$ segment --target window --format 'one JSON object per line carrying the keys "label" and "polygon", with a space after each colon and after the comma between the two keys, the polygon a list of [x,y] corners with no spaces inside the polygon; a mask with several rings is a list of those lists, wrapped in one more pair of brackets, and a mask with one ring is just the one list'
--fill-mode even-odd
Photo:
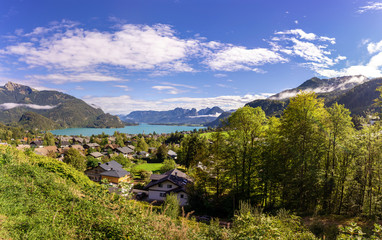
{"label": "window", "polygon": [[160,183],[159,182],[158,187],[162,187],[162,183]]}
{"label": "window", "polygon": [[167,195],[164,193],[160,193],[160,195],[159,193],[160,197],[165,197]]}
{"label": "window", "polygon": [[180,198],[184,198],[184,195],[182,194],[180,194]]}
{"label": "window", "polygon": [[167,188],[172,188],[172,186],[173,185],[169,184],[168,183]]}

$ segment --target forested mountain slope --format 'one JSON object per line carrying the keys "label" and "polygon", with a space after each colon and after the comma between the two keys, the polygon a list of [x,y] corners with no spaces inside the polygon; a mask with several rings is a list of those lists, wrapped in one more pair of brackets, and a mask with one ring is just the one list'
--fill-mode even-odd
{"label": "forested mountain slope", "polygon": [[[22,125],[27,126],[34,127],[32,123],[37,121],[36,120],[37,115],[29,116],[29,118],[21,118],[25,112],[33,112],[52,120],[55,124],[49,124],[45,129],[52,129],[58,127],[64,128],[69,127],[123,127],[122,123],[118,117],[106,114],[100,109],[89,105],[83,101],[67,94],[56,91],[39,91],[26,86],[10,82],[4,85],[6,86],[0,87],[0,118],[3,123],[17,122],[22,119]],[[26,122],[30,120],[30,124]]]}

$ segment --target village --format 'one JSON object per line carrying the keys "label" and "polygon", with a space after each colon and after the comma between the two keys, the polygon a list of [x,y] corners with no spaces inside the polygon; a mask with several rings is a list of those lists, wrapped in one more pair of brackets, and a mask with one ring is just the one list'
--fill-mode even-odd
{"label": "village", "polygon": [[[38,155],[54,158],[72,165],[78,169],[83,171],[92,181],[100,183],[107,187],[110,192],[114,192],[124,196],[128,196],[140,201],[145,201],[157,205],[162,204],[168,194],[175,194],[178,198],[180,207],[188,204],[188,198],[186,186],[193,181],[189,176],[184,173],[184,169],[176,164],[177,154],[176,152],[179,147],[180,140],[187,132],[167,134],[150,134],[146,135],[138,134],[124,134],[116,132],[112,137],[104,134],[90,137],[84,136],[54,136],[49,132],[41,136],[30,140],[26,138],[17,140],[17,149],[27,152],[33,152]],[[68,160],[73,158],[86,164],[85,166],[81,164],[74,164]]]}

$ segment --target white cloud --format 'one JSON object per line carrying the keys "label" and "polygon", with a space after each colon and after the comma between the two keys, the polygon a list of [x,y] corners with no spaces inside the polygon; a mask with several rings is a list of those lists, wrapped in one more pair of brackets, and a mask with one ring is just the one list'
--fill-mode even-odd
{"label": "white cloud", "polygon": [[152,88],[157,90],[160,91],[166,91],[167,94],[178,94],[184,92],[172,86],[166,86],[160,85],[162,86],[153,86]]}
{"label": "white cloud", "polygon": [[[359,76],[355,76],[341,77],[338,81],[337,79],[338,84],[336,85],[325,85],[320,87],[304,89],[304,92],[308,92],[323,93],[341,90],[344,90],[349,89],[359,84],[361,84],[369,80],[367,77],[360,75]],[[300,91],[298,90],[287,90],[270,97],[270,99],[284,99],[293,97],[297,95]]]}
{"label": "white cloud", "polygon": [[130,88],[128,86],[124,85],[112,85],[115,87],[123,89],[125,91],[130,91]]}
{"label": "white cloud", "polygon": [[47,81],[57,84],[63,84],[69,82],[78,82],[91,81],[98,82],[119,81],[127,81],[127,80],[116,77],[103,75],[99,73],[80,73],[78,74],[59,74],[37,75],[27,75],[26,77],[30,79],[34,79],[38,80]]}
{"label": "white cloud", "polygon": [[363,13],[369,11],[375,11],[382,10],[382,2],[368,2],[368,5],[363,6],[359,8],[358,13]]}
{"label": "white cloud", "polygon": [[57,106],[44,105],[28,104],[10,103],[2,103],[4,104],[0,104],[0,109],[5,110],[14,109],[12,108],[21,107],[25,107],[34,109],[45,110],[51,109],[56,107]]}
{"label": "white cloud", "polygon": [[[40,37],[37,43],[29,42],[25,42],[15,45],[6,47],[1,53],[20,56],[19,60],[24,62],[31,66],[43,66],[58,69],[75,70],[100,66],[104,65],[121,66],[127,69],[138,70],[150,70],[157,69],[168,70],[178,72],[190,72],[194,70],[186,62],[187,58],[198,51],[198,41],[191,39],[181,39],[175,36],[175,33],[171,27],[167,25],[160,24],[152,26],[127,24],[122,26],[119,30],[112,32],[102,32],[94,30],[86,30],[79,28],[67,29],[62,32],[56,32],[49,37]],[[43,27],[34,30],[31,34],[36,35],[49,31]]]}
{"label": "white cloud", "polygon": [[205,62],[212,70],[223,71],[235,71],[244,70],[248,71],[252,70],[254,66],[258,66],[260,65],[287,62],[287,60],[277,53],[266,48],[262,48],[248,49],[244,47],[233,46],[229,46],[221,50],[216,53],[212,53],[206,60]]}
{"label": "white cloud", "polygon": [[312,33],[307,33],[301,29],[291,29],[289,30],[276,32],[275,34],[278,35],[294,35],[301,39],[312,41],[315,40],[323,41],[327,41],[331,43],[331,44],[335,44],[335,38],[331,38],[324,36],[317,36],[316,34]]}
{"label": "white cloud", "polygon": [[218,78],[222,78],[227,77],[227,74],[223,74],[219,73],[220,74],[214,74],[214,77]]}
{"label": "white cloud", "polygon": [[280,35],[280,37],[275,37],[271,38],[270,45],[272,46],[272,50],[278,52],[288,55],[292,57],[298,57],[303,60],[299,65],[307,67],[316,72],[320,74],[331,71],[330,68],[341,61],[345,60],[347,57],[339,55],[336,57],[332,56],[332,51],[325,42],[329,42],[332,44],[336,44],[336,39],[324,36],[319,36],[313,33],[307,33],[301,29],[290,29],[292,30],[280,31],[275,33],[276,35]]}
{"label": "white cloud", "polygon": [[[269,64],[284,63],[291,61],[287,57],[294,55],[301,57],[308,62],[307,66],[317,68],[317,64],[331,66],[341,60],[327,57],[331,54],[326,45],[312,43],[312,41],[329,42],[335,45],[335,38],[317,35],[313,33],[307,33],[301,29],[294,29],[276,32],[268,48],[262,47],[252,48],[214,41],[209,41],[197,34],[191,38],[180,38],[171,25],[159,24],[150,26],[144,25],[127,24],[120,22],[108,31],[89,30],[81,28],[79,23],[64,20],[52,24],[47,27],[37,27],[32,32],[24,34],[20,31],[23,41],[0,49],[0,54],[19,57],[17,62],[23,62],[27,64],[27,68],[42,67],[53,73],[46,75],[32,75],[28,77],[58,84],[65,82],[96,81],[125,81],[118,77],[106,76],[102,73],[112,70],[126,69],[132,72],[146,72],[151,76],[161,76],[176,72],[197,72],[206,67],[210,70],[230,72],[235,71],[252,71],[258,73],[267,73],[258,67]],[[214,77],[225,77],[225,73],[217,73]],[[285,42],[291,42],[293,46],[284,46]],[[175,85],[165,84],[169,86],[180,87]]]}
{"label": "white cloud", "polygon": [[218,106],[225,110],[236,109],[243,106],[249,102],[258,99],[264,99],[274,94],[255,94],[254,95],[248,94],[244,96],[224,96],[205,98],[194,98],[188,97],[170,98],[150,101],[146,100],[132,99],[130,96],[126,95],[115,97],[94,97],[88,96],[83,98],[86,102],[100,106],[103,110],[112,114],[127,114],[132,111],[145,110],[155,110],[159,111],[170,110],[180,106],[184,108],[192,109],[190,108],[202,109],[204,108]]}
{"label": "white cloud", "polygon": [[167,82],[163,82],[162,84],[168,85],[172,86],[181,87],[192,89],[197,89],[197,87],[189,85],[183,84],[179,84]]}
{"label": "white cloud", "polygon": [[331,77],[345,76],[352,75],[363,75],[367,77],[372,78],[382,77],[382,49],[380,52],[371,57],[368,63],[364,65],[355,65],[345,68],[339,70],[327,69],[320,69],[316,71],[322,76]]}
{"label": "white cloud", "polygon": [[367,49],[370,54],[374,54],[374,53],[382,51],[382,39],[380,42],[376,43],[370,43],[367,45]]}

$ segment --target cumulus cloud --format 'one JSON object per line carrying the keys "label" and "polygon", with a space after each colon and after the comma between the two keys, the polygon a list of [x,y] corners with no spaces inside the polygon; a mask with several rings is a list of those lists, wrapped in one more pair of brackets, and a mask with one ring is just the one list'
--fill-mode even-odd
{"label": "cumulus cloud", "polygon": [[[95,30],[86,30],[79,28],[67,29],[62,32],[57,32],[48,37],[39,38],[37,42],[23,42],[15,45],[9,46],[2,50],[3,54],[8,54],[21,56],[19,60],[24,62],[31,66],[42,66],[54,68],[75,70],[104,65],[121,66],[128,69],[137,70],[144,70],[161,69],[182,72],[189,72],[193,70],[185,61],[189,55],[195,53],[197,46],[197,41],[192,39],[181,39],[175,36],[175,31],[168,25],[159,24],[152,26],[127,24],[122,26],[118,30],[111,32],[102,32]],[[40,30],[34,30],[31,34],[36,35],[37,33],[46,32],[47,30],[43,28]]]}
{"label": "cumulus cloud", "polygon": [[[353,65],[339,70],[329,69],[318,69],[317,71],[320,75],[328,77],[334,77],[352,75],[364,75],[370,78],[374,78],[381,77],[382,75],[382,49],[376,49],[379,47],[375,47],[370,51],[369,49],[369,52],[373,52],[378,51],[377,53],[372,56],[368,62],[369,63],[363,64]],[[370,45],[369,43],[368,50]]]}
{"label": "cumulus cloud", "polygon": [[381,52],[382,50],[382,39],[380,42],[374,43],[370,42],[372,43],[366,42],[368,43],[367,48],[368,52],[371,54],[373,54],[377,52]]}
{"label": "cumulus cloud", "polygon": [[205,62],[212,70],[223,71],[235,71],[244,70],[249,71],[256,68],[253,67],[266,64],[272,64],[286,62],[288,61],[279,54],[271,50],[264,48],[246,49],[248,48],[237,46],[228,46],[228,47],[210,55]]}
{"label": "cumulus cloud", "polygon": [[114,97],[94,97],[88,96],[83,98],[86,102],[100,106],[103,110],[112,114],[127,114],[132,111],[143,110],[157,110],[159,111],[170,110],[180,106],[184,108],[192,109],[190,108],[202,109],[210,107],[218,106],[225,110],[236,109],[243,106],[249,102],[258,99],[264,99],[274,94],[265,93],[263,94],[253,94],[255,95],[248,94],[244,96],[222,96],[206,98],[178,97],[180,98],[169,98],[151,101],[147,100],[132,99],[130,96],[126,95]]}
{"label": "cumulus cloud", "polygon": [[364,13],[368,11],[375,11],[382,10],[382,2],[368,2],[367,5],[363,6],[361,6],[357,12],[360,13]]}
{"label": "cumulus cloud", "polygon": [[12,109],[18,107],[25,107],[34,109],[45,110],[51,109],[56,107],[58,105],[52,106],[48,105],[44,105],[28,104],[10,103],[2,103],[4,104],[0,104],[0,109],[3,110],[7,110]]}
{"label": "cumulus cloud", "polygon": [[331,70],[329,68],[335,65],[341,61],[346,59],[346,57],[339,55],[335,57],[332,55],[333,50],[329,49],[328,45],[324,43],[328,42],[332,45],[336,43],[335,38],[324,36],[319,36],[313,33],[307,33],[301,29],[290,29],[292,30],[280,31],[274,34],[279,36],[271,38],[270,43],[272,47],[273,51],[280,52],[289,56],[293,57],[297,57],[303,60],[299,65],[307,67],[316,72],[320,74]]}

